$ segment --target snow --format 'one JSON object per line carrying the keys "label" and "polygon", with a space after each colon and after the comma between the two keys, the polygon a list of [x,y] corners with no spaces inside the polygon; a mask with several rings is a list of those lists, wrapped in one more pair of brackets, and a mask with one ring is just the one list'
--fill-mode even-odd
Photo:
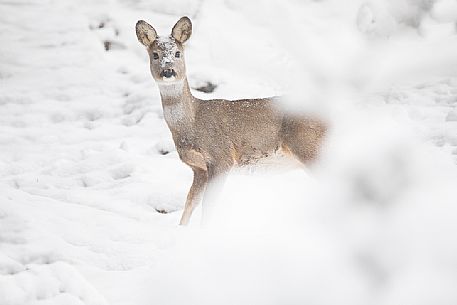
{"label": "snow", "polygon": [[175,53],[177,49],[177,46],[174,38],[170,36],[159,36],[157,40],[158,44],[158,46],[163,52],[162,58],[160,62],[161,68],[165,68],[167,64],[170,64],[174,62],[175,57]]}
{"label": "snow", "polygon": [[[280,1],[196,1],[120,0],[82,1],[25,0],[0,2],[0,190],[0,305],[125,304],[457,304],[457,261],[456,228],[457,168],[457,12],[454,0],[418,1]],[[192,177],[191,170],[180,162],[164,119],[159,92],[149,72],[147,53],[136,39],[134,25],[141,18],[153,25],[159,35],[167,35],[180,16],[187,15],[193,20],[193,36],[186,43],[186,66],[191,87],[208,80],[218,85],[212,94],[193,92],[200,98],[243,98],[289,94],[286,105],[293,111],[306,109],[324,115],[333,125],[320,162],[310,169],[276,173],[235,173],[226,180],[212,227],[200,227],[200,208],[187,228],[177,226]]]}

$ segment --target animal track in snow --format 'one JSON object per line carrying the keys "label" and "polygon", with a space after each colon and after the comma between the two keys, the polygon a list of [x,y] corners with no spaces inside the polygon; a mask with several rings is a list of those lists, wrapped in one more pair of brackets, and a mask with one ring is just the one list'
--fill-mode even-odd
{"label": "animal track in snow", "polygon": [[120,31],[114,24],[112,20],[108,17],[102,17],[97,21],[94,22],[88,27],[95,32],[102,42],[105,51],[118,50],[126,49],[126,45],[119,41],[119,37]]}

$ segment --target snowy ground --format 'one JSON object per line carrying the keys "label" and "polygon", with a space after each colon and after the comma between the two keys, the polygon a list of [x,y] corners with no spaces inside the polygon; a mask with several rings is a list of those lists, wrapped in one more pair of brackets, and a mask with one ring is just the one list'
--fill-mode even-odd
{"label": "snowy ground", "polygon": [[[339,3],[335,1],[264,1],[164,1],[116,0],[91,1],[49,0],[0,1],[0,304],[88,304],[457,304],[457,163],[457,2],[453,0],[427,1],[387,1]],[[179,161],[163,118],[158,91],[149,74],[146,53],[136,40],[133,26],[139,18],[149,21],[162,33],[167,33],[182,14],[192,17],[195,31],[185,51],[189,77],[192,88],[209,81],[219,85],[213,94],[194,93],[202,98],[267,96],[289,92],[302,98],[305,107],[325,113],[337,128],[332,134],[321,162],[311,176],[301,171],[257,176],[234,175],[228,181],[222,197],[228,207],[218,228],[200,229],[198,210],[189,229],[176,226],[191,179],[191,171]]]}

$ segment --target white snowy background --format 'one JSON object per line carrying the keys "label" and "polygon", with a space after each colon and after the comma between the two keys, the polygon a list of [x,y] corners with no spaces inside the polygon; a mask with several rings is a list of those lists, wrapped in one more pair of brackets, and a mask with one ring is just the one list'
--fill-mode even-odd
{"label": "white snowy background", "polygon": [[[284,305],[313,304],[457,305],[457,0],[306,1],[190,0],[0,0],[0,305],[134,305],[153,304]],[[292,109],[318,112],[331,122],[332,129],[320,161],[311,172],[298,170],[278,173],[231,174],[221,195],[223,210],[217,226],[201,228],[198,209],[189,228],[177,225],[191,179],[191,171],[179,161],[162,114],[159,92],[149,73],[147,53],[135,38],[134,24],[142,18],[154,25],[160,34],[168,34],[176,21],[185,14],[193,20],[194,31],[185,51],[189,82],[194,89],[208,81],[218,85],[212,94],[193,91],[199,98],[238,98],[288,94]]]}

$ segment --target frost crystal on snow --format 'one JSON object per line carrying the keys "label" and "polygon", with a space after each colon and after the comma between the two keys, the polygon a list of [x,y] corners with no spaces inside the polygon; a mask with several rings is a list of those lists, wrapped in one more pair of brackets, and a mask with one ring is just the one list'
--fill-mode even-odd
{"label": "frost crystal on snow", "polygon": [[163,56],[160,62],[161,67],[165,67],[166,65],[174,62],[174,52],[177,46],[174,38],[170,36],[162,36],[157,39],[158,45],[158,47],[164,51]]}

